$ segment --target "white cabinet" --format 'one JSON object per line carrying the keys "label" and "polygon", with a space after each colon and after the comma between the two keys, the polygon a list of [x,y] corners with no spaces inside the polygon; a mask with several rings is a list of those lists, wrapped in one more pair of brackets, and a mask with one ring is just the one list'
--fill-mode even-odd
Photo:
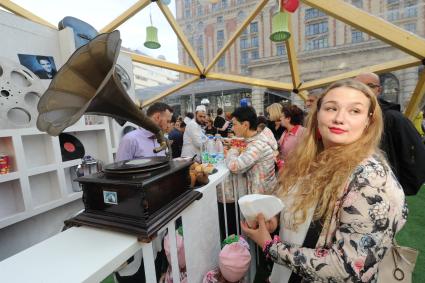
{"label": "white cabinet", "polygon": [[[82,197],[82,193],[79,190],[79,185],[73,181],[74,176],[71,172],[75,166],[81,163],[80,159],[71,160],[63,162],[58,137],[53,137],[34,128],[25,128],[27,129],[0,130],[0,152],[10,156],[10,173],[0,175],[0,229],[25,219],[44,212]],[[83,117],[77,124],[64,131],[79,139],[85,148],[85,154],[101,161],[105,164],[113,162],[111,139],[109,120],[104,117],[99,117],[97,121],[103,124],[89,125],[84,125],[87,120]]]}
{"label": "white cabinet", "polygon": [[[2,234],[10,243],[15,240],[7,234],[27,234],[39,224],[28,223],[24,229],[18,224],[12,226],[17,226],[15,231],[11,225],[24,220],[40,214],[56,208],[56,211],[62,211],[59,207],[81,198],[82,194],[78,185],[73,182],[74,177],[73,168],[82,162],[78,159],[66,161],[62,159],[59,139],[37,130],[35,123],[36,115],[31,115],[31,124],[15,127],[7,120],[5,115],[0,116],[0,152],[9,156],[10,162],[10,173],[0,175],[0,229],[10,226],[7,232],[4,228],[0,234],[0,241]],[[43,26],[24,19],[18,16],[0,10],[0,36],[10,39],[7,44],[3,44],[0,55],[0,89],[6,88],[4,92],[0,93],[0,106],[6,105],[10,93],[22,94],[18,91],[12,93],[13,73],[8,77],[1,67],[2,61],[19,66],[18,54],[44,55],[53,56],[57,70],[64,64],[75,49],[73,30],[68,28],[60,31]],[[113,162],[113,155],[121,137],[121,127],[112,119],[100,116],[84,115],[78,122],[64,131],[80,140],[85,149],[85,155],[89,155],[105,164]],[[35,78],[31,83],[37,83],[39,89],[37,93],[30,92],[26,93],[23,99],[31,111],[35,112],[39,97],[49,85],[50,80],[39,80]],[[132,60],[129,55],[123,53],[118,56],[118,62],[127,72],[131,81],[128,91],[129,96],[134,98],[134,85]],[[54,218],[54,213],[48,213],[46,218]],[[16,239],[16,246],[22,244]],[[43,228],[47,227],[50,223],[45,223]]]}

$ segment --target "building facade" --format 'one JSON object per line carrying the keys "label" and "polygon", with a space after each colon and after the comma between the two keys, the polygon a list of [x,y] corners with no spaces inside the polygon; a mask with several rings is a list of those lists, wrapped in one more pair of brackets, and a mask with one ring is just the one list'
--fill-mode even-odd
{"label": "building facade", "polygon": [[[405,57],[406,54],[319,11],[302,4],[292,16],[291,30],[295,43],[301,77],[302,81],[309,81]],[[272,15],[278,10],[276,1],[269,2],[216,64],[213,71],[242,75],[291,83],[291,76],[284,43],[275,43],[270,40]],[[259,2],[255,0],[221,0],[213,4],[207,1],[187,0],[176,0],[176,18],[204,65],[208,64]],[[422,37],[425,35],[425,0],[345,0],[351,4],[367,12],[383,18],[404,29]],[[401,104],[404,108],[415,86],[418,76],[418,67],[407,69],[381,75],[385,98]],[[261,112],[267,104],[263,96],[265,90],[253,88],[252,102],[256,109]],[[179,63],[194,66],[183,47],[179,45]],[[299,99],[292,93],[291,98],[299,103]]]}
{"label": "building facade", "polygon": [[[149,87],[153,87],[161,85],[168,85],[173,83],[178,80],[178,74],[177,72],[166,69],[148,65],[136,62],[133,61],[133,69],[135,89],[141,89]],[[123,47],[120,49],[145,56],[150,56],[138,50],[134,50],[127,48]],[[157,59],[166,60],[164,56],[160,55]]]}

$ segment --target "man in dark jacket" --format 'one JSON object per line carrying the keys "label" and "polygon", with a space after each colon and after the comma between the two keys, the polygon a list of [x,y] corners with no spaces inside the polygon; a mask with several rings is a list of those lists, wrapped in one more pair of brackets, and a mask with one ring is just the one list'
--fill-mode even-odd
{"label": "man in dark jacket", "polygon": [[378,100],[383,113],[384,123],[384,131],[381,144],[381,148],[386,154],[389,162],[398,180],[402,186],[406,195],[415,195],[425,181],[425,145],[421,142],[421,138],[411,121],[404,116],[400,111],[400,105],[389,102],[379,98],[382,88],[380,84],[379,76],[373,73],[362,73],[355,79],[369,86],[374,93],[378,96]]}

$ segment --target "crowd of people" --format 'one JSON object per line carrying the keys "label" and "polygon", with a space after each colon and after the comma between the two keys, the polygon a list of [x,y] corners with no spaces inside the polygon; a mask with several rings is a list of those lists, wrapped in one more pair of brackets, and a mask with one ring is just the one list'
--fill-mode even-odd
{"label": "crowd of people", "polygon": [[[380,98],[381,88],[378,75],[366,72],[354,78],[333,83],[327,89],[309,96],[305,104],[305,110],[289,103],[274,103],[266,109],[266,116],[258,115],[252,106],[244,105],[237,108],[231,113],[224,113],[223,109],[218,108],[214,120],[203,105],[196,106],[195,113],[188,113],[183,117],[177,117],[166,103],[157,102],[149,107],[147,114],[167,135],[172,144],[172,157],[201,157],[202,136],[208,135],[226,137],[236,137],[245,141],[245,147],[235,147],[225,142],[226,150],[225,164],[232,174],[240,180],[241,194],[270,194],[279,197],[285,204],[284,211],[269,220],[258,214],[256,226],[241,222],[243,234],[256,243],[261,249],[255,282],[376,282],[380,269],[380,263],[393,245],[395,235],[406,223],[408,211],[404,195],[415,195],[425,181],[425,146],[418,128],[400,112],[400,107]],[[151,150],[158,145],[153,134],[143,129],[138,129],[123,136],[115,159],[121,160],[158,155]],[[220,275],[218,268],[212,277],[220,279],[204,282],[232,282]],[[229,233],[237,233],[235,220],[227,219]],[[228,187],[226,194],[232,195],[234,188]],[[244,282],[241,276],[236,282]],[[233,207],[237,204],[233,198]]]}

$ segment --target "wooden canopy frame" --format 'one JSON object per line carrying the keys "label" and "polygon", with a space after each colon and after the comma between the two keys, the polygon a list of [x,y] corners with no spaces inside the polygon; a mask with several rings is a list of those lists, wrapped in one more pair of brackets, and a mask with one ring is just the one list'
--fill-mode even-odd
{"label": "wooden canopy frame", "polygon": [[[195,76],[143,103],[143,107],[163,98],[201,78],[216,79],[288,91],[293,91],[299,95],[305,100],[304,90],[312,89],[324,86],[338,80],[353,77],[364,72],[382,73],[425,64],[425,39],[408,32],[380,18],[370,14],[347,3],[342,0],[300,0],[307,5],[316,8],[333,17],[394,47],[408,54],[405,58],[384,63],[352,71],[329,77],[306,82],[302,81],[299,71],[295,46],[292,37],[286,42],[286,47],[292,80],[291,84],[242,76],[211,72],[218,60],[232,45],[242,32],[267,4],[268,0],[260,0],[249,16],[242,22],[240,26],[205,68],[196,53],[169,9],[159,1],[147,0],[139,0],[110,23],[100,30],[100,32],[111,32],[123,23],[153,2],[157,4],[195,65],[195,68],[152,58],[134,53],[129,53],[133,61],[188,74]],[[405,113],[408,118],[413,119],[418,109],[420,102],[425,94],[425,68],[419,75],[419,79],[410,100]],[[20,16],[55,29],[55,26],[8,0],[0,0],[0,6]]]}

